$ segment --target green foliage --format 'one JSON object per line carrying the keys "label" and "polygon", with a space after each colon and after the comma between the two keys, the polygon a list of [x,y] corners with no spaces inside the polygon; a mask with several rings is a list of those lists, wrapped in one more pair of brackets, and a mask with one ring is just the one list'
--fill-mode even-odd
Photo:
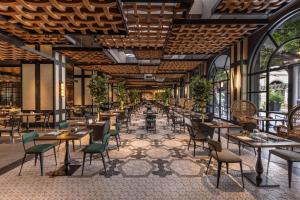
{"label": "green foliage", "polygon": [[272,53],[273,53],[274,49],[270,48],[262,48],[260,52],[260,69],[266,69],[267,67],[268,62]]}
{"label": "green foliage", "polygon": [[220,69],[216,70],[216,71],[214,80],[217,81],[225,80],[229,79],[229,73],[227,72],[223,69]]}
{"label": "green foliage", "polygon": [[119,100],[123,102],[126,102],[127,96],[126,83],[127,82],[123,81],[119,83],[119,87],[118,96]]}
{"label": "green foliage", "polygon": [[165,91],[161,93],[161,98],[165,105],[168,105],[171,94],[171,90],[172,89],[168,88],[164,90]]}
{"label": "green foliage", "polygon": [[195,77],[194,76],[191,80],[191,85],[190,85],[192,93],[192,96],[197,106],[202,108],[206,106],[206,105],[209,101],[211,97],[212,84],[207,80],[203,78]]}
{"label": "green foliage", "polygon": [[277,91],[271,90],[269,94],[269,101],[274,102],[278,102],[276,103],[282,104],[284,102],[284,98],[283,94],[279,91]]}
{"label": "green foliage", "polygon": [[140,91],[138,90],[130,90],[128,94],[128,96],[131,102],[137,103],[139,101],[140,97]]}
{"label": "green foliage", "polygon": [[107,82],[108,80],[106,76],[102,75],[101,76],[95,75],[93,75],[90,81],[88,86],[90,90],[90,93],[93,99],[93,100],[97,106],[98,110],[99,111],[102,104],[106,102],[107,98],[107,91],[108,93]]}

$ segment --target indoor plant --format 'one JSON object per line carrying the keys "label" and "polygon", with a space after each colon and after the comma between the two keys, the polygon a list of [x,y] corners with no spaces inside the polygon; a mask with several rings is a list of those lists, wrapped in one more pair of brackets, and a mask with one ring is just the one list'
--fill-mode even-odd
{"label": "indoor plant", "polygon": [[279,111],[281,107],[281,105],[284,101],[284,95],[279,91],[277,91],[271,90],[269,94],[269,102],[270,102],[269,106],[270,111]]}
{"label": "indoor plant", "polygon": [[195,105],[197,109],[197,111],[201,113],[202,115],[202,121],[204,121],[204,115],[206,106],[209,101],[211,97],[212,87],[211,83],[207,80],[203,78],[198,77],[194,77],[191,79],[191,83],[190,85],[192,93],[192,96],[195,102]]}
{"label": "indoor plant", "polygon": [[168,106],[169,105],[169,101],[171,94],[171,90],[172,89],[168,88],[163,91],[165,92],[162,92],[161,97],[162,100],[165,105]]}
{"label": "indoor plant", "polygon": [[93,75],[90,81],[88,86],[90,90],[90,94],[91,94],[93,101],[96,105],[97,106],[98,120],[100,120],[100,116],[101,108],[102,104],[106,102],[107,100],[107,91],[108,93],[107,82],[108,80],[106,76],[102,75]]}
{"label": "indoor plant", "polygon": [[126,102],[127,96],[126,85],[125,87],[126,83],[127,82],[123,81],[119,83],[119,91],[118,96],[120,103],[120,109],[123,110],[124,108],[124,103]]}
{"label": "indoor plant", "polygon": [[128,96],[131,102],[134,102],[135,104],[139,101],[140,97],[140,91],[138,90],[130,90],[128,94]]}

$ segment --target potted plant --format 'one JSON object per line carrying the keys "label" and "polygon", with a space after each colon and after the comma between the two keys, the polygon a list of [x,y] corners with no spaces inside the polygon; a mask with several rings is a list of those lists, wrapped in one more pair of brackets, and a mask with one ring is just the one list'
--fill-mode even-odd
{"label": "potted plant", "polygon": [[131,102],[134,102],[135,104],[139,101],[140,95],[140,91],[138,90],[130,90],[128,94],[128,96]]}
{"label": "potted plant", "polygon": [[270,111],[280,111],[281,105],[284,101],[284,95],[281,93],[283,92],[271,90],[269,94],[269,103]]}
{"label": "potted plant", "polygon": [[107,87],[107,82],[108,80],[106,76],[102,75],[93,75],[90,81],[88,86],[90,90],[90,93],[92,97],[93,101],[96,105],[97,108],[98,120],[100,120],[100,114],[102,105],[107,101],[107,92],[108,88]]}
{"label": "potted plant", "polygon": [[124,108],[124,103],[126,102],[127,96],[126,85],[125,87],[126,82],[124,81],[123,81],[119,83],[119,91],[118,96],[120,103],[120,109],[123,110]]}
{"label": "potted plant", "polygon": [[209,101],[211,97],[211,93],[212,87],[211,83],[207,80],[203,78],[195,77],[194,76],[191,80],[191,85],[190,83],[191,88],[192,96],[194,100],[197,111],[201,113],[202,115],[202,121],[204,121],[204,115],[206,106]]}

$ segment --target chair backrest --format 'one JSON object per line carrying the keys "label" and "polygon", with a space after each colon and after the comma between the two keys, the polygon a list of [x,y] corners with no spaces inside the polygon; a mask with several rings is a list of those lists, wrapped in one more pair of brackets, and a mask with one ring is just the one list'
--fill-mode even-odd
{"label": "chair backrest", "polygon": [[22,138],[23,147],[26,152],[26,144],[32,142],[35,144],[35,138],[36,140],[39,136],[39,134],[37,132],[33,131],[32,132],[28,132],[23,135]]}
{"label": "chair backrest", "polygon": [[222,151],[222,147],[221,143],[212,139],[208,139],[208,145],[210,150],[213,151],[220,152]]}
{"label": "chair backrest", "polygon": [[245,121],[247,118],[251,118],[252,117],[257,113],[257,109],[255,105],[251,102],[246,100],[236,100],[232,105],[231,110],[232,116],[236,118],[239,122]]}
{"label": "chair backrest", "polygon": [[65,129],[69,127],[69,123],[65,121],[64,122],[60,122],[58,126],[59,126],[59,129]]}
{"label": "chair backrest", "polygon": [[253,130],[258,128],[257,124],[252,122],[246,122],[242,124],[242,128],[245,130],[252,132]]}
{"label": "chair backrest", "polygon": [[197,134],[198,133],[207,137],[213,138],[213,133],[214,135],[215,128],[213,128],[209,126],[204,123],[201,122],[200,119],[193,119],[192,122],[192,126],[193,126],[195,130],[195,134]]}
{"label": "chair backrest", "polygon": [[105,146],[105,149],[108,145],[109,139],[110,138],[110,134],[108,133],[103,136],[102,144],[106,145]]}
{"label": "chair backrest", "polygon": [[188,132],[191,137],[195,137],[195,133],[193,127],[191,125],[187,124],[186,124],[188,131]]}
{"label": "chair backrest", "polygon": [[290,130],[300,130],[300,105],[295,106],[289,113],[288,116],[288,125]]}

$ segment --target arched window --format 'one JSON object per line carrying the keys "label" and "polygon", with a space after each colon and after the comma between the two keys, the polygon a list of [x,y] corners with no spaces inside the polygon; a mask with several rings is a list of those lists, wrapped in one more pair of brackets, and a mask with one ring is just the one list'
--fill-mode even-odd
{"label": "arched window", "polygon": [[[249,96],[250,100],[255,103],[259,111],[259,116],[266,116],[275,118],[280,120],[286,117],[288,110],[299,102],[299,91],[300,85],[298,77],[300,72],[299,68],[300,64],[300,13],[298,12],[280,22],[271,30],[267,33],[263,41],[255,55],[249,74],[249,81],[250,85]],[[264,124],[264,128],[271,132],[275,131],[275,126],[283,123],[279,121],[277,122],[272,122]]]}
{"label": "arched window", "polygon": [[211,99],[210,108],[214,114],[215,118],[220,118],[226,120],[230,120],[230,84],[229,78],[230,62],[230,57],[227,55],[220,55],[215,58],[210,67],[209,74],[209,78],[213,85],[213,89],[212,94],[213,92],[213,98]]}

